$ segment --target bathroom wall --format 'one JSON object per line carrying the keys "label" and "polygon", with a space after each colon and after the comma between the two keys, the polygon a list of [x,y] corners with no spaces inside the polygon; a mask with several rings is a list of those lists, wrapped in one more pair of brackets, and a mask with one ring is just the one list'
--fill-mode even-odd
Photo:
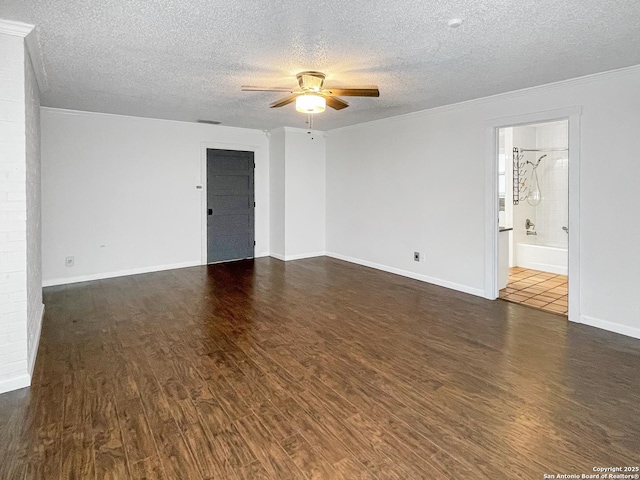
{"label": "bathroom wall", "polygon": [[[521,200],[519,204],[513,206],[513,244],[516,245],[520,243],[535,243],[535,236],[527,236],[525,227],[526,219],[530,219],[537,227],[536,207],[532,206],[525,200]],[[513,147],[517,147],[521,149],[533,149],[537,148],[536,137],[536,128],[532,126],[521,126],[512,128]],[[532,160],[535,154],[528,151],[524,159]],[[514,257],[514,264],[518,267],[518,259]],[[530,171],[531,166],[528,166],[528,171]],[[515,252],[513,245],[511,250]],[[528,180],[529,175],[527,175],[527,184]]]}
{"label": "bathroom wall", "polygon": [[[525,152],[524,159],[535,163],[543,155],[548,155],[541,160],[537,171],[542,197],[541,202],[536,206],[532,206],[525,199],[513,208],[514,243],[525,243],[567,248],[568,242],[566,232],[561,229],[568,224],[568,151],[562,152]],[[512,128],[513,136],[513,146],[529,149],[568,148],[568,130],[566,121],[517,127]],[[537,236],[526,235],[525,224],[527,217],[536,225]],[[532,188],[532,165],[526,165],[526,183]]]}
{"label": "bathroom wall", "polygon": [[[530,205],[528,201],[523,199],[518,205],[513,206],[513,239],[509,247],[512,255],[511,266],[518,266],[561,274],[567,274],[568,252],[568,234],[561,228],[568,225],[568,151],[560,152],[525,152],[523,161],[536,163],[542,155],[547,155],[540,161],[537,171],[542,201],[536,206]],[[505,129],[505,148],[514,146],[523,149],[545,149],[566,148],[568,144],[568,126],[566,120],[541,124],[516,127]],[[527,164],[524,168],[525,173],[524,180],[530,190],[534,187],[533,165]],[[536,235],[527,235],[525,225],[527,219],[534,223]]]}
{"label": "bathroom wall", "polygon": [[[547,152],[547,157],[542,160],[537,170],[542,196],[542,200],[536,208],[536,229],[538,234],[535,238],[537,244],[562,248],[568,248],[568,234],[561,228],[568,225],[568,150],[561,152]],[[550,148],[568,148],[568,126],[566,121],[543,124],[536,127],[536,148],[541,149]],[[540,152],[535,159],[539,158],[545,152]]]}

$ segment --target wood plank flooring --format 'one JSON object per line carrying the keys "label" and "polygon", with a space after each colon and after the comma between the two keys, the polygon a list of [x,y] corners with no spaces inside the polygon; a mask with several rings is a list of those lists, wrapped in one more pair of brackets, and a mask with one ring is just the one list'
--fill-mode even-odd
{"label": "wood plank flooring", "polygon": [[640,341],[561,320],[556,315],[505,302],[486,300],[333,259],[318,258],[286,263],[270,258],[132,276],[45,289],[46,313],[32,388],[0,395],[0,479],[424,479],[542,479],[544,474],[591,473],[594,466],[631,466],[640,464]]}

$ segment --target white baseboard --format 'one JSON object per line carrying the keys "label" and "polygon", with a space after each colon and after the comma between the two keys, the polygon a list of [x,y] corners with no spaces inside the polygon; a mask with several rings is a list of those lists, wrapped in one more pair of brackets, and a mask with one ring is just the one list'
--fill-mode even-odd
{"label": "white baseboard", "polygon": [[384,265],[352,257],[330,252],[326,252],[326,256],[384,271],[443,287],[484,298],[485,294],[484,290],[432,277],[397,268]]}
{"label": "white baseboard", "polygon": [[162,271],[197,266],[201,265],[201,261],[188,261],[190,262],[185,262],[147,267],[111,272],[106,272],[72,277],[43,280],[43,287],[76,283],[117,277]]}
{"label": "white baseboard", "polygon": [[323,250],[322,252],[318,252],[306,253],[294,255],[286,255],[285,257],[285,261],[300,260],[300,259],[311,258],[322,256],[325,256],[326,253]]}
{"label": "white baseboard", "polygon": [[271,252],[270,256],[282,261],[287,261],[298,260],[308,258],[312,258],[326,255],[326,252],[322,251],[323,252],[317,252],[307,253],[292,255],[283,255]]}
{"label": "white baseboard", "polygon": [[640,328],[636,328],[621,324],[599,319],[584,315],[580,315],[580,323],[605,330],[620,334],[638,339],[640,339]]}
{"label": "white baseboard", "polygon": [[40,308],[40,316],[39,314],[40,319],[36,334],[34,347],[30,353],[28,360],[28,371],[30,376],[32,377],[38,350],[44,316],[45,309],[45,305],[43,303]]}
{"label": "white baseboard", "polygon": [[27,372],[16,377],[0,381],[0,394],[30,386],[31,382],[31,377]]}

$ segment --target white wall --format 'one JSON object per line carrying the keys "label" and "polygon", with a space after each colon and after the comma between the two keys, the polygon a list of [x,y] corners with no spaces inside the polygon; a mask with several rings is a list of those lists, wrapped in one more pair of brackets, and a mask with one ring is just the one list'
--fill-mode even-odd
{"label": "white wall", "polygon": [[[484,234],[486,185],[484,181],[487,153],[487,125],[493,119],[582,105],[580,152],[580,321],[640,337],[640,306],[635,298],[640,290],[640,252],[634,247],[640,235],[640,222],[635,222],[637,181],[640,176],[640,108],[640,66],[622,70],[445,107],[327,132],[327,250],[332,255],[430,281],[479,295],[484,295],[485,238]],[[413,261],[413,251],[425,252],[426,262]]]}
{"label": "white wall", "polygon": [[[201,124],[42,108],[42,247],[44,284],[48,285],[201,264],[203,248],[203,222],[205,218],[202,201],[203,190],[196,189],[196,185],[203,185],[202,170],[205,148],[255,150],[255,218],[256,256],[268,255],[269,249],[269,149],[267,136],[262,131]],[[65,267],[66,256],[75,256],[75,267]]]}
{"label": "white wall", "polygon": [[25,124],[24,39],[17,36],[0,34],[0,82],[3,86],[0,90],[0,354],[0,392],[23,387],[29,384],[27,352],[26,237],[26,160]]}
{"label": "white wall", "polygon": [[26,268],[27,276],[26,280],[27,306],[27,337],[28,367],[29,373],[33,372],[39,341],[43,316],[42,289],[41,221],[41,160],[40,137],[40,94],[30,54],[26,51],[25,60],[25,128],[26,150],[26,205],[27,209],[26,224],[26,257],[27,263]]}
{"label": "white wall", "polygon": [[278,258],[284,259],[285,253],[285,133],[284,129],[278,129],[270,132],[269,140],[270,156],[270,172],[269,176],[270,186],[270,254]]}
{"label": "white wall", "polygon": [[[327,135],[327,251],[329,255],[406,275],[479,295],[483,294],[483,225],[483,202],[485,166],[483,160],[485,136],[481,115],[465,116],[454,110],[440,110],[437,114],[402,117],[331,131]],[[414,262],[414,250],[424,255],[424,262]],[[478,128],[470,128],[477,122],[481,123]]]}
{"label": "white wall", "polygon": [[326,182],[325,161],[326,155],[324,134],[320,132],[309,133],[305,130],[286,128],[286,207],[286,256],[296,258],[306,257],[316,255],[323,255],[325,251],[325,224],[326,220],[325,211],[326,200],[325,196]]}
{"label": "white wall", "polygon": [[37,351],[43,307],[40,272],[40,219],[39,176],[40,162],[39,139],[39,91],[29,53],[25,45],[25,38],[32,30],[33,26],[0,21],[0,107],[0,393],[29,385]]}
{"label": "white wall", "polygon": [[270,172],[271,236],[271,255],[282,260],[291,260],[321,255],[325,254],[326,190],[326,154],[324,133],[315,131],[310,133],[306,130],[286,127],[272,130],[270,136],[271,168]]}

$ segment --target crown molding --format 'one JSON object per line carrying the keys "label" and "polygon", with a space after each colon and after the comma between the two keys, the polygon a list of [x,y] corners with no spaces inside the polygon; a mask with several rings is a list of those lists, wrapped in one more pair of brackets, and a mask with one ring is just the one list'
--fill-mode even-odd
{"label": "crown molding", "polygon": [[34,25],[13,21],[8,20],[0,19],[0,34],[11,35],[21,37],[25,37],[31,33],[35,29]]}
{"label": "crown molding", "polygon": [[501,93],[450,104],[443,105],[413,112],[387,117],[328,130],[327,135],[360,127],[378,125],[408,119],[424,117],[444,112],[453,111],[470,106],[481,105],[498,100],[513,98],[525,95],[526,93],[550,89],[556,89],[568,86],[574,86],[596,82],[608,77],[616,77],[637,74],[640,70],[640,64],[604,71],[554,82]]}
{"label": "crown molding", "polygon": [[34,25],[8,20],[0,19],[0,34],[10,35],[24,38],[25,45],[31,61],[39,88],[41,93],[45,92],[49,90],[49,84],[42,57],[37,30]]}
{"label": "crown molding", "polygon": [[[176,120],[151,117],[145,117],[132,115],[118,114],[103,112],[98,112],[70,109],[55,107],[41,106],[41,112],[46,112],[50,114],[67,116],[102,117],[113,117],[125,119],[133,121],[140,121],[145,122],[147,121],[165,123],[175,123],[185,125],[193,125],[206,128],[207,124],[199,124],[194,121]],[[239,127],[224,125],[216,125],[216,130],[225,131],[242,131],[246,133],[259,135],[263,133],[263,130],[243,127]]]}

